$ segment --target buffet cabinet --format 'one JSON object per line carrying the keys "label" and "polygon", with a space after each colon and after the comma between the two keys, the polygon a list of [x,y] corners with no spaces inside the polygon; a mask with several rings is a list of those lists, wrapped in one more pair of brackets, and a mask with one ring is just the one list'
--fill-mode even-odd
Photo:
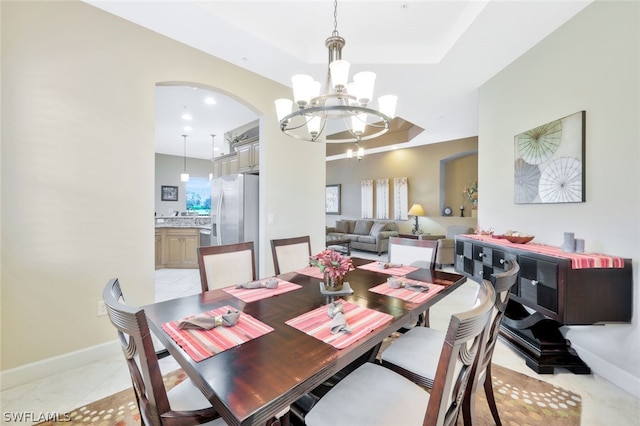
{"label": "buffet cabinet", "polygon": [[515,259],[520,267],[519,277],[511,291],[510,298],[501,327],[501,337],[525,358],[528,366],[538,373],[553,373],[556,367],[565,368],[577,374],[590,374],[590,369],[580,358],[558,329],[564,325],[586,325],[610,323],[630,323],[632,316],[632,271],[630,259],[623,259],[621,267],[585,267],[577,269],[573,267],[571,258],[540,253],[523,245],[513,244],[503,240],[470,236],[457,236],[455,244],[455,271],[477,281],[490,280],[492,273],[504,272],[509,260]]}

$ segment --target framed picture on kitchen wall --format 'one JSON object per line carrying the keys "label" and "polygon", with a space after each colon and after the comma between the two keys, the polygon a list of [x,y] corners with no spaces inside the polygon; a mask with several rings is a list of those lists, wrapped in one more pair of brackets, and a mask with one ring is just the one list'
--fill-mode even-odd
{"label": "framed picture on kitchen wall", "polygon": [[585,201],[585,111],[580,111],[571,115],[549,122],[519,134],[515,136],[514,147],[515,158],[514,171],[514,204],[557,203],[579,203]]}
{"label": "framed picture on kitchen wall", "polygon": [[339,215],[341,206],[340,201],[340,194],[341,184],[334,184],[332,185],[326,185],[326,214],[332,214]]}
{"label": "framed picture on kitchen wall", "polygon": [[163,186],[165,185],[161,186],[161,201],[178,201],[178,187],[176,186]]}

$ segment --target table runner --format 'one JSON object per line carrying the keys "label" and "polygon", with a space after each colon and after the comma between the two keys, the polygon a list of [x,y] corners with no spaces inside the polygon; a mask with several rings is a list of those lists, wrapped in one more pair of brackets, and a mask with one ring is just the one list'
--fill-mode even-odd
{"label": "table runner", "polygon": [[397,267],[380,268],[379,265],[380,262],[375,261],[357,267],[358,268],[371,271],[397,276],[403,276],[408,274],[419,269],[419,268],[406,265],[401,265]]}
{"label": "table runner", "polygon": [[342,303],[344,313],[346,320],[352,331],[347,334],[343,333],[331,334],[330,327],[332,319],[328,315],[328,305],[325,305],[285,322],[286,324],[295,328],[338,349],[343,349],[365,336],[377,328],[386,324],[393,319],[392,315],[362,307],[358,305],[339,299],[334,303]]}
{"label": "table runner", "polygon": [[564,252],[558,247],[534,243],[520,244],[512,243],[505,239],[482,235],[473,234],[463,235],[470,238],[498,245],[506,246],[560,258],[571,260],[571,269],[577,269],[600,268],[624,268],[625,263],[624,258],[596,253],[576,253]]}
{"label": "table runner", "polygon": [[[162,327],[176,343],[184,349],[194,361],[198,362],[224,351],[266,334],[274,330],[274,329],[251,316],[241,311],[241,315],[237,325],[230,327],[217,327],[210,330],[186,329],[179,329],[177,325],[182,319],[169,322],[162,324]],[[230,306],[225,306],[203,313],[204,315],[213,316],[225,314],[229,310],[236,309]],[[195,314],[184,318],[192,318]]]}
{"label": "table runner", "polygon": [[[247,303],[249,303],[274,296],[301,288],[302,286],[277,278],[278,282],[278,287],[273,289],[263,288],[252,289],[240,288],[236,288],[234,285],[223,289],[222,290]],[[268,278],[260,281],[265,281],[272,278]]]}
{"label": "table runner", "polygon": [[317,266],[308,266],[304,268],[299,270],[294,271],[297,273],[309,276],[321,279],[324,279],[324,275]]}
{"label": "table runner", "polygon": [[405,288],[392,288],[386,282],[369,289],[372,292],[397,298],[414,303],[422,303],[432,297],[445,288],[444,286],[410,279],[403,279],[407,284],[414,285],[428,286],[430,290],[426,291],[420,292]]}

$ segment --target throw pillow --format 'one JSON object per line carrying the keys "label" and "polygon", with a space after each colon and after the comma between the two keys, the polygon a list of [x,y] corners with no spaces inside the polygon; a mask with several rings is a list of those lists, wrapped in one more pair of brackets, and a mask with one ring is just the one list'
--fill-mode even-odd
{"label": "throw pillow", "polygon": [[356,220],[354,232],[354,234],[363,235],[369,235],[369,233],[373,224],[373,221],[367,220]]}
{"label": "throw pillow", "polygon": [[339,220],[337,220],[335,226],[335,232],[342,233],[348,233],[349,229],[348,223],[347,221]]}
{"label": "throw pillow", "polygon": [[386,224],[384,223],[374,223],[372,227],[371,226],[370,235],[372,236],[376,236],[381,232],[385,230],[386,226]]}

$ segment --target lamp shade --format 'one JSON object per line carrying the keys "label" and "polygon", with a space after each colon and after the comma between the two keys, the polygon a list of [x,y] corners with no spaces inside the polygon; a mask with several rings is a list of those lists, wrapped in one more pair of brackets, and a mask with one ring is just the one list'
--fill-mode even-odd
{"label": "lamp shade", "polygon": [[426,216],[426,212],[423,207],[419,204],[413,204],[408,212],[409,217],[410,216]]}

